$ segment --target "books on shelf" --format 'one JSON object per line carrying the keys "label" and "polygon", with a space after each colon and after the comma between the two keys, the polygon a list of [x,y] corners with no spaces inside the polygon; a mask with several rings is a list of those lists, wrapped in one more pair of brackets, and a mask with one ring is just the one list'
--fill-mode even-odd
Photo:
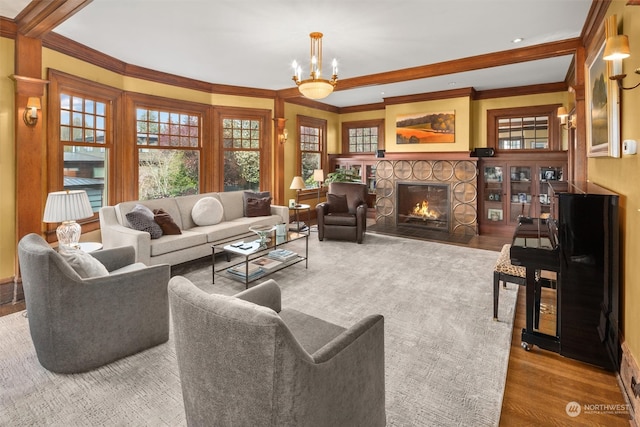
{"label": "books on shelf", "polygon": [[279,261],[286,262],[294,259],[298,256],[295,252],[285,249],[276,249],[269,252],[268,257]]}
{"label": "books on shelf", "polygon": [[254,260],[250,261],[250,265],[255,265],[266,270],[270,270],[282,264],[282,262],[277,260],[273,258],[265,257],[261,257]]}

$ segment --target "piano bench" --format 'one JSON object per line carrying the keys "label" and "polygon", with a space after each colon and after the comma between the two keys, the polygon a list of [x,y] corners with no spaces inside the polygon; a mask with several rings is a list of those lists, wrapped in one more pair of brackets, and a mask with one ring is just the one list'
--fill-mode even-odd
{"label": "piano bench", "polygon": [[526,271],[525,267],[517,266],[510,263],[510,244],[505,244],[503,247],[494,267],[493,290],[493,319],[497,321],[498,315],[499,283],[502,282],[505,288],[507,282],[525,286],[526,284]]}
{"label": "piano bench", "polygon": [[[499,284],[501,281],[506,289],[506,282],[526,286],[526,271],[525,267],[514,265],[510,263],[510,244],[505,244],[502,249],[494,268],[493,295],[494,299],[493,304],[493,314],[494,320],[497,320],[498,314]],[[536,273],[536,277],[540,286],[553,289],[557,288],[557,275],[552,272],[543,271]],[[538,296],[535,303],[539,311],[540,301],[540,297]]]}

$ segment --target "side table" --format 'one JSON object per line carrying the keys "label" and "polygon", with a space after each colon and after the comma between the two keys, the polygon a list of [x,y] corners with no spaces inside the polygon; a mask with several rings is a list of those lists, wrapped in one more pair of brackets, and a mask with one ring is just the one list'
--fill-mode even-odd
{"label": "side table", "polygon": [[99,250],[103,248],[103,244],[99,242],[79,242],[78,245],[79,245],[79,249],[87,253],[93,252]]}
{"label": "side table", "polygon": [[307,221],[310,221],[310,204],[299,204],[288,208],[295,212],[295,216],[296,220],[295,226],[291,224],[289,229],[300,232],[305,230],[304,229],[309,227],[303,222],[301,226],[299,219],[299,213],[302,209],[307,211]]}

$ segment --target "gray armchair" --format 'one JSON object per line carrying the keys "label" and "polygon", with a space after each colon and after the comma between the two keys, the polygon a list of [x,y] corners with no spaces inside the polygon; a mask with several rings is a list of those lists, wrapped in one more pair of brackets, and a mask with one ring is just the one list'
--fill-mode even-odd
{"label": "gray armchair", "polygon": [[43,367],[56,373],[75,373],[87,371],[167,341],[169,336],[169,312],[167,286],[170,276],[170,267],[166,265],[147,266],[136,262],[133,246],[97,251],[91,254],[102,263],[109,272],[108,276],[82,279],[68,263],[37,234],[30,234],[20,239],[18,251],[30,331],[38,359]]}
{"label": "gray armchair", "polygon": [[368,191],[366,184],[358,183],[336,182],[329,184],[326,202],[320,203],[316,206],[316,213],[318,225],[318,237],[321,242],[325,237],[331,239],[338,239],[354,241],[358,243],[362,243],[366,228],[367,201]]}
{"label": "gray armchair", "polygon": [[208,294],[196,287],[186,278],[176,275],[169,282],[169,297],[174,327],[176,350],[188,425],[289,426],[385,426],[384,320],[381,315],[367,316],[348,330],[292,309],[281,309],[280,289],[275,281],[269,280],[234,296]]}

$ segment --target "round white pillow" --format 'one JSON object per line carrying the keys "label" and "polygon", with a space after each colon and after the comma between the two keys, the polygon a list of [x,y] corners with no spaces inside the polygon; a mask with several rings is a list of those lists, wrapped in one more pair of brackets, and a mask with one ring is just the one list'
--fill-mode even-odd
{"label": "round white pillow", "polygon": [[196,225],[203,226],[217,224],[222,221],[223,215],[224,213],[223,206],[220,201],[213,197],[203,197],[193,206],[191,214],[193,220]]}

